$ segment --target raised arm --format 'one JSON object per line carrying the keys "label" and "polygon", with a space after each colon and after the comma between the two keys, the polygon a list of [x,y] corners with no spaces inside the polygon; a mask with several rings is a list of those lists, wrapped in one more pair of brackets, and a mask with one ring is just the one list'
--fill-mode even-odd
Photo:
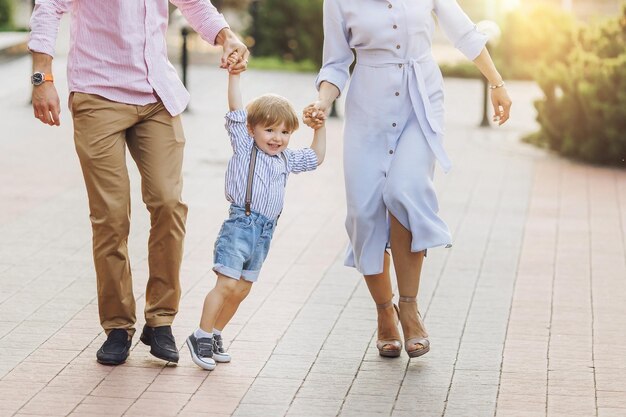
{"label": "raised arm", "polygon": [[243,109],[243,105],[240,86],[240,74],[229,73],[228,90],[228,96],[229,110],[232,111]]}
{"label": "raised arm", "polygon": [[317,166],[321,165],[324,160],[326,151],[326,130],[325,126],[321,126],[315,130],[314,136],[310,148],[315,152],[317,159]]}
{"label": "raised arm", "polygon": [[[33,72],[42,72],[48,75],[52,75],[52,63],[55,52],[55,44],[62,15],[71,9],[72,0],[37,0],[31,17],[30,24],[31,29],[28,47],[32,54]],[[38,86],[34,86],[32,92],[32,103],[35,118],[48,125],[60,126],[60,102],[57,91],[53,82],[47,81]]]}

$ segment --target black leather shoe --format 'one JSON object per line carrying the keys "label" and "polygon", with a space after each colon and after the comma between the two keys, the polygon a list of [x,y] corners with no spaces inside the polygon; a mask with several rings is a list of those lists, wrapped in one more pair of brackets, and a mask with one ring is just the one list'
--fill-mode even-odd
{"label": "black leather shoe", "polygon": [[98,351],[96,356],[99,363],[107,365],[118,365],[124,363],[128,357],[131,345],[131,341],[128,336],[128,332],[124,329],[114,329],[109,332],[107,339]]}
{"label": "black leather shoe", "polygon": [[177,363],[179,359],[179,353],[177,349],[174,337],[171,330],[171,326],[151,327],[145,324],[140,339],[143,343],[151,347],[150,352],[153,356],[166,361]]}

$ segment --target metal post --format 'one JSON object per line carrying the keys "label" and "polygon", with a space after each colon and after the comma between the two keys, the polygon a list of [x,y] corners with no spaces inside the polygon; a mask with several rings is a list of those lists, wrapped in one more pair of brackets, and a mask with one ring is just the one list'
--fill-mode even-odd
{"label": "metal post", "polygon": [[253,56],[257,51],[257,46],[259,43],[259,33],[260,35],[259,26],[259,0],[252,0],[250,3],[250,15],[252,19],[252,29],[251,34],[254,41],[250,47],[250,51]]}
{"label": "metal post", "polygon": [[482,120],[479,127],[489,127],[490,125],[488,116],[489,108],[488,110],[489,104],[489,87],[488,80],[484,77],[482,77],[483,93],[483,115]]}
{"label": "metal post", "polygon": [[333,117],[334,118],[338,117],[338,114],[336,108],[336,101],[333,101],[330,112],[329,117]]}
{"label": "metal post", "polygon": [[183,84],[187,89],[188,85],[187,80],[188,58],[187,38],[189,34],[189,31],[187,27],[183,26],[181,30],[182,40],[183,38],[181,56],[182,76],[182,80]]}

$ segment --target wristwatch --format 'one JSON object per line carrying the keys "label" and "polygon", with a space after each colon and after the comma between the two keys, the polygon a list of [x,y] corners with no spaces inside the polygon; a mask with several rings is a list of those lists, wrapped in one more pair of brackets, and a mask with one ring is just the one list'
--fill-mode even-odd
{"label": "wristwatch", "polygon": [[47,81],[53,82],[53,76],[50,74],[46,74],[42,72],[34,72],[31,77],[31,81],[32,85],[37,86],[38,86],[42,84]]}

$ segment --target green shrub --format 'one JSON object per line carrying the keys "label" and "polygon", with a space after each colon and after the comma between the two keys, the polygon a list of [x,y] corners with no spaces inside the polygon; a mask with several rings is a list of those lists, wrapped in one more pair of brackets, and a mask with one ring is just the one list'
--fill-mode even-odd
{"label": "green shrub", "polygon": [[[323,40],[322,11],[323,0],[263,0],[258,3],[258,13],[257,20],[249,30],[249,35],[257,38],[253,40],[253,51],[256,56],[271,56],[278,57],[284,61],[293,61],[297,62],[309,60],[319,67],[321,65]],[[255,34],[255,26],[258,32]]]}
{"label": "green shrub", "polygon": [[526,139],[531,142],[549,147],[566,156],[596,163],[625,165],[626,149],[626,9],[624,6],[621,16],[581,28],[577,33],[574,50],[562,61],[543,63],[537,80],[546,97],[535,103],[538,113],[537,119],[540,125],[540,131]]}
{"label": "green shrub", "polygon": [[536,78],[537,67],[544,63],[564,62],[574,47],[575,35],[578,25],[573,15],[553,6],[541,5],[528,10],[519,10],[506,15],[501,25],[502,34],[498,42],[492,51],[497,66],[505,79],[532,79]]}
{"label": "green shrub", "polygon": [[13,26],[13,15],[14,7],[13,0],[0,0],[0,29],[11,29]]}

